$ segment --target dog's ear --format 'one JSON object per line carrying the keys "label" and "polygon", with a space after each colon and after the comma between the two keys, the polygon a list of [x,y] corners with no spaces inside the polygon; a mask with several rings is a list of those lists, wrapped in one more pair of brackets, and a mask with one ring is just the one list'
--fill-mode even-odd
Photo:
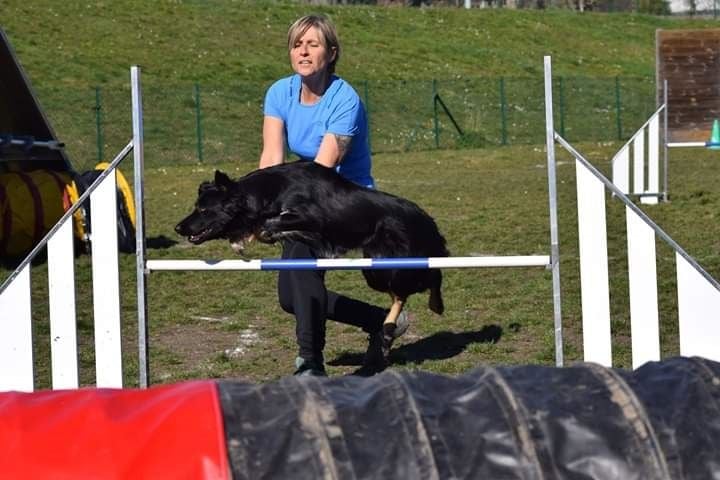
{"label": "dog's ear", "polygon": [[214,182],[217,186],[222,188],[226,188],[230,187],[234,185],[233,181],[224,173],[216,169],[215,173],[215,177]]}
{"label": "dog's ear", "polygon": [[205,181],[200,184],[198,188],[198,196],[202,195],[205,192],[213,189],[217,189],[213,182]]}

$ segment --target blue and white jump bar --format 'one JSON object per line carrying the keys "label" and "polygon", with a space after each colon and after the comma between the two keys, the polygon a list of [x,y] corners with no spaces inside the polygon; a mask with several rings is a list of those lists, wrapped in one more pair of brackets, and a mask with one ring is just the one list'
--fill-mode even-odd
{"label": "blue and white jump bar", "polygon": [[377,269],[426,269],[449,268],[510,267],[550,267],[550,255],[530,255],[528,256],[494,256],[460,257],[389,258],[325,259],[265,259],[243,260],[146,260],[146,268],[147,272],[158,271],[219,271],[242,270],[268,271],[291,270],[354,270]]}

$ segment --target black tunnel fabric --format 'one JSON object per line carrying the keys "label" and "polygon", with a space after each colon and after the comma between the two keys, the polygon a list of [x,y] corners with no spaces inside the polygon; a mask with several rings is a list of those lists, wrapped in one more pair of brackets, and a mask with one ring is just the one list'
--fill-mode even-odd
{"label": "black tunnel fabric", "polygon": [[648,417],[652,420],[653,430],[666,460],[670,478],[683,479],[720,478],[720,363],[694,357],[649,364],[633,373],[622,373],[628,384],[644,407]]}
{"label": "black tunnel fabric", "polygon": [[465,375],[452,377],[420,372],[387,371],[374,377],[286,378],[266,385],[221,381],[219,385],[228,454],[234,478],[436,479],[699,479],[720,478],[720,364],[699,358],[677,358],[647,364],[635,371],[610,369],[591,363],[562,368],[529,366],[480,367]]}

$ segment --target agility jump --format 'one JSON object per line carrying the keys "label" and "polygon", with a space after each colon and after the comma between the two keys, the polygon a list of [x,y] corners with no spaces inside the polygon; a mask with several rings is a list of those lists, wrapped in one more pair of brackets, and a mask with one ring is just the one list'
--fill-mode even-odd
{"label": "agility jump", "polygon": [[[684,356],[700,356],[715,360],[720,359],[717,345],[720,340],[720,322],[715,321],[720,310],[720,284],[701,267],[698,262],[657,225],[616,185],[589,163],[573,146],[554,131],[552,120],[552,78],[550,57],[545,57],[545,89],[548,126],[548,144],[557,142],[574,157],[576,167],[583,333],[584,359],[608,366],[612,364],[605,197],[607,189],[626,206],[627,244],[633,367],[637,367],[645,362],[660,359],[660,350],[655,243],[656,237],[668,244],[674,251],[676,260],[680,354]],[[549,161],[554,162],[555,148],[548,148]]]}
{"label": "agility jump", "polygon": [[[611,160],[612,170],[612,181],[624,194],[639,198],[642,204],[657,204],[659,200],[668,201],[668,176],[669,150],[679,148],[706,148],[714,150],[720,149],[720,124],[717,119],[713,123],[712,128],[707,141],[669,141],[670,137],[668,118],[668,81],[664,81],[663,103],[620,149]],[[663,153],[662,163],[660,159],[660,150],[661,146]],[[660,176],[662,172],[662,190],[660,186]]]}
{"label": "agility jump", "polygon": [[[656,33],[656,97],[659,107],[618,152],[612,160],[612,180],[626,194],[640,198],[641,203],[654,204],[659,200],[668,201],[668,176],[670,151],[679,148],[699,148],[720,149],[720,96],[717,89],[720,67],[716,59],[720,42],[720,29],[676,30],[659,29]],[[662,173],[662,188],[660,188],[660,173]],[[632,167],[629,159],[632,150]],[[663,159],[659,159],[661,147]]]}
{"label": "agility jump", "polygon": [[[149,383],[146,278],[152,271],[191,270],[375,269],[541,267],[552,268],[558,272],[553,278],[553,293],[556,323],[556,365],[563,364],[560,319],[559,251],[556,241],[549,255],[470,257],[333,259],[320,259],[309,261],[268,259],[260,260],[147,260],[144,230],[144,207],[142,109],[139,68],[133,66],[131,73],[133,104],[133,138],[96,181],[61,219],[0,288],[0,308],[18,320],[11,325],[2,325],[0,335],[0,390],[16,389],[28,391],[33,389],[33,374],[30,289],[30,262],[46,244],[53,253],[47,258],[51,281],[50,316],[52,336],[52,352],[53,388],[76,388],[78,384],[76,335],[74,329],[75,324],[73,251],[70,220],[73,212],[89,197],[91,202],[94,247],[92,251],[97,384],[106,387],[122,387],[122,370],[120,344],[120,314],[116,223],[115,175],[111,174],[132,150],[134,157],[134,183],[136,204],[136,237],[139,363],[139,385],[145,388]],[[551,205],[556,205],[554,181],[549,183],[551,192]],[[551,215],[551,220],[556,221],[557,215]],[[557,232],[556,224],[550,231]]]}

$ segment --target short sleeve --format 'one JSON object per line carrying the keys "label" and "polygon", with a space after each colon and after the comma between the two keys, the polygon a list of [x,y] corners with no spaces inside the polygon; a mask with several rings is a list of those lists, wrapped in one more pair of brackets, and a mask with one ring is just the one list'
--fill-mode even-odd
{"label": "short sleeve", "polygon": [[278,118],[287,121],[287,101],[285,100],[286,94],[286,86],[284,80],[279,80],[272,85],[266,92],[264,104],[264,115]]}
{"label": "short sleeve", "polygon": [[355,136],[360,130],[358,123],[362,117],[360,111],[362,107],[359,97],[355,94],[344,97],[335,107],[328,120],[327,132],[339,135]]}

